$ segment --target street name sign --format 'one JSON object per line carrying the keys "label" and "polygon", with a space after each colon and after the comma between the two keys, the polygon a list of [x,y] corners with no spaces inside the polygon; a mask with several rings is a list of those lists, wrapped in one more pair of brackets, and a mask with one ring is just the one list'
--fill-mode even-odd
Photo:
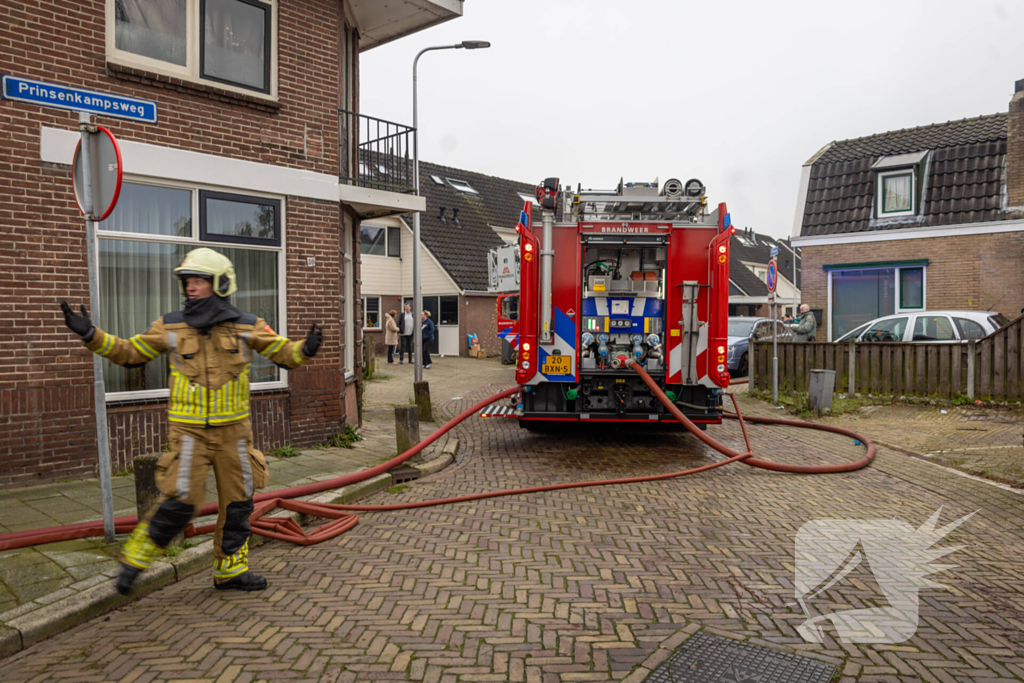
{"label": "street name sign", "polygon": [[2,79],[2,97],[6,99],[79,112],[122,118],[147,123],[157,123],[157,103],[153,101],[54,84],[3,74]]}

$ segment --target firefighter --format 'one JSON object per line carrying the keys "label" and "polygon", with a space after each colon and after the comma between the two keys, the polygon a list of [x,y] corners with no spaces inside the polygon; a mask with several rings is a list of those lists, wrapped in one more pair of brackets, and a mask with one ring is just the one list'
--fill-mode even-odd
{"label": "firefighter", "polygon": [[189,522],[203,504],[207,472],[212,466],[216,480],[219,510],[214,539],[214,582],[216,589],[263,590],[268,582],[248,569],[248,543],[254,491],[268,484],[268,470],[263,454],[253,447],[249,403],[249,369],[254,351],[283,368],[297,368],[316,354],[322,342],[322,329],[314,323],[304,342],[294,342],[276,334],[264,320],[231,306],[228,297],[237,290],[235,271],[229,258],[207,247],[190,251],[174,271],[186,300],[183,311],[169,313],[154,321],[147,331],[124,340],[93,326],[83,304],[79,316],[63,301],[61,305],[67,326],[80,336],[88,349],[117,364],[129,366],[146,363],[167,352],[170,366],[168,412],[170,449],[157,463],[156,482],[162,497],[132,532],[122,548],[118,592],[127,595],[137,577]]}

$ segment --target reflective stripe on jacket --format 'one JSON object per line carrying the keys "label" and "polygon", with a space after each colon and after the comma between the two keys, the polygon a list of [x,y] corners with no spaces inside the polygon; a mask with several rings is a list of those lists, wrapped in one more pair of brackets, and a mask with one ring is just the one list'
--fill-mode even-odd
{"label": "reflective stripe on jacket", "polygon": [[290,368],[298,367],[309,359],[301,352],[302,342],[293,342],[275,333],[264,320],[246,312],[238,320],[216,324],[206,336],[185,322],[181,311],[166,315],[155,321],[146,332],[124,340],[96,328],[93,338],[86,346],[92,351],[119,365],[133,365],[145,363],[166,352],[170,364],[168,418],[172,422],[215,427],[249,418],[249,373],[253,350],[278,365]]}

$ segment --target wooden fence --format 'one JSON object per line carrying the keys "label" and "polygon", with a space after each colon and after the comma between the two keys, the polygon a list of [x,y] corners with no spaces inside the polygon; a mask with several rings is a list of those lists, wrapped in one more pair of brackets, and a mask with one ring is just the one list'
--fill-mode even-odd
{"label": "wooden fence", "polygon": [[[857,343],[802,342],[778,342],[779,391],[807,391],[811,369],[827,369],[836,371],[835,390],[839,392],[942,397],[951,398],[959,394],[978,399],[1016,401],[1024,400],[1024,317],[1020,317],[994,333],[980,340],[954,344],[861,342]],[[754,343],[750,359],[751,387],[771,391],[772,341]]]}

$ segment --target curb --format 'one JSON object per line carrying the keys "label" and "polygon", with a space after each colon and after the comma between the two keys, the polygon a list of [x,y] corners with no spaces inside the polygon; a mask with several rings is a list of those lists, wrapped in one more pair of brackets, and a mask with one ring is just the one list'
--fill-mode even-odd
{"label": "curb", "polygon": [[[137,579],[131,595],[123,596],[116,592],[114,578],[0,625],[0,660],[7,658],[35,644],[163,588],[209,568],[213,555],[213,539],[182,551],[178,556],[157,562]],[[327,491],[307,500],[324,503],[350,503],[392,486],[393,478],[389,472],[333,491]],[[459,439],[453,437],[446,440],[439,456],[427,462],[409,466],[420,471],[421,477],[436,473],[452,463]],[[281,510],[276,516],[291,516],[301,525],[310,523],[314,518],[302,514]],[[273,540],[253,534],[250,538],[250,547],[256,547]]]}

